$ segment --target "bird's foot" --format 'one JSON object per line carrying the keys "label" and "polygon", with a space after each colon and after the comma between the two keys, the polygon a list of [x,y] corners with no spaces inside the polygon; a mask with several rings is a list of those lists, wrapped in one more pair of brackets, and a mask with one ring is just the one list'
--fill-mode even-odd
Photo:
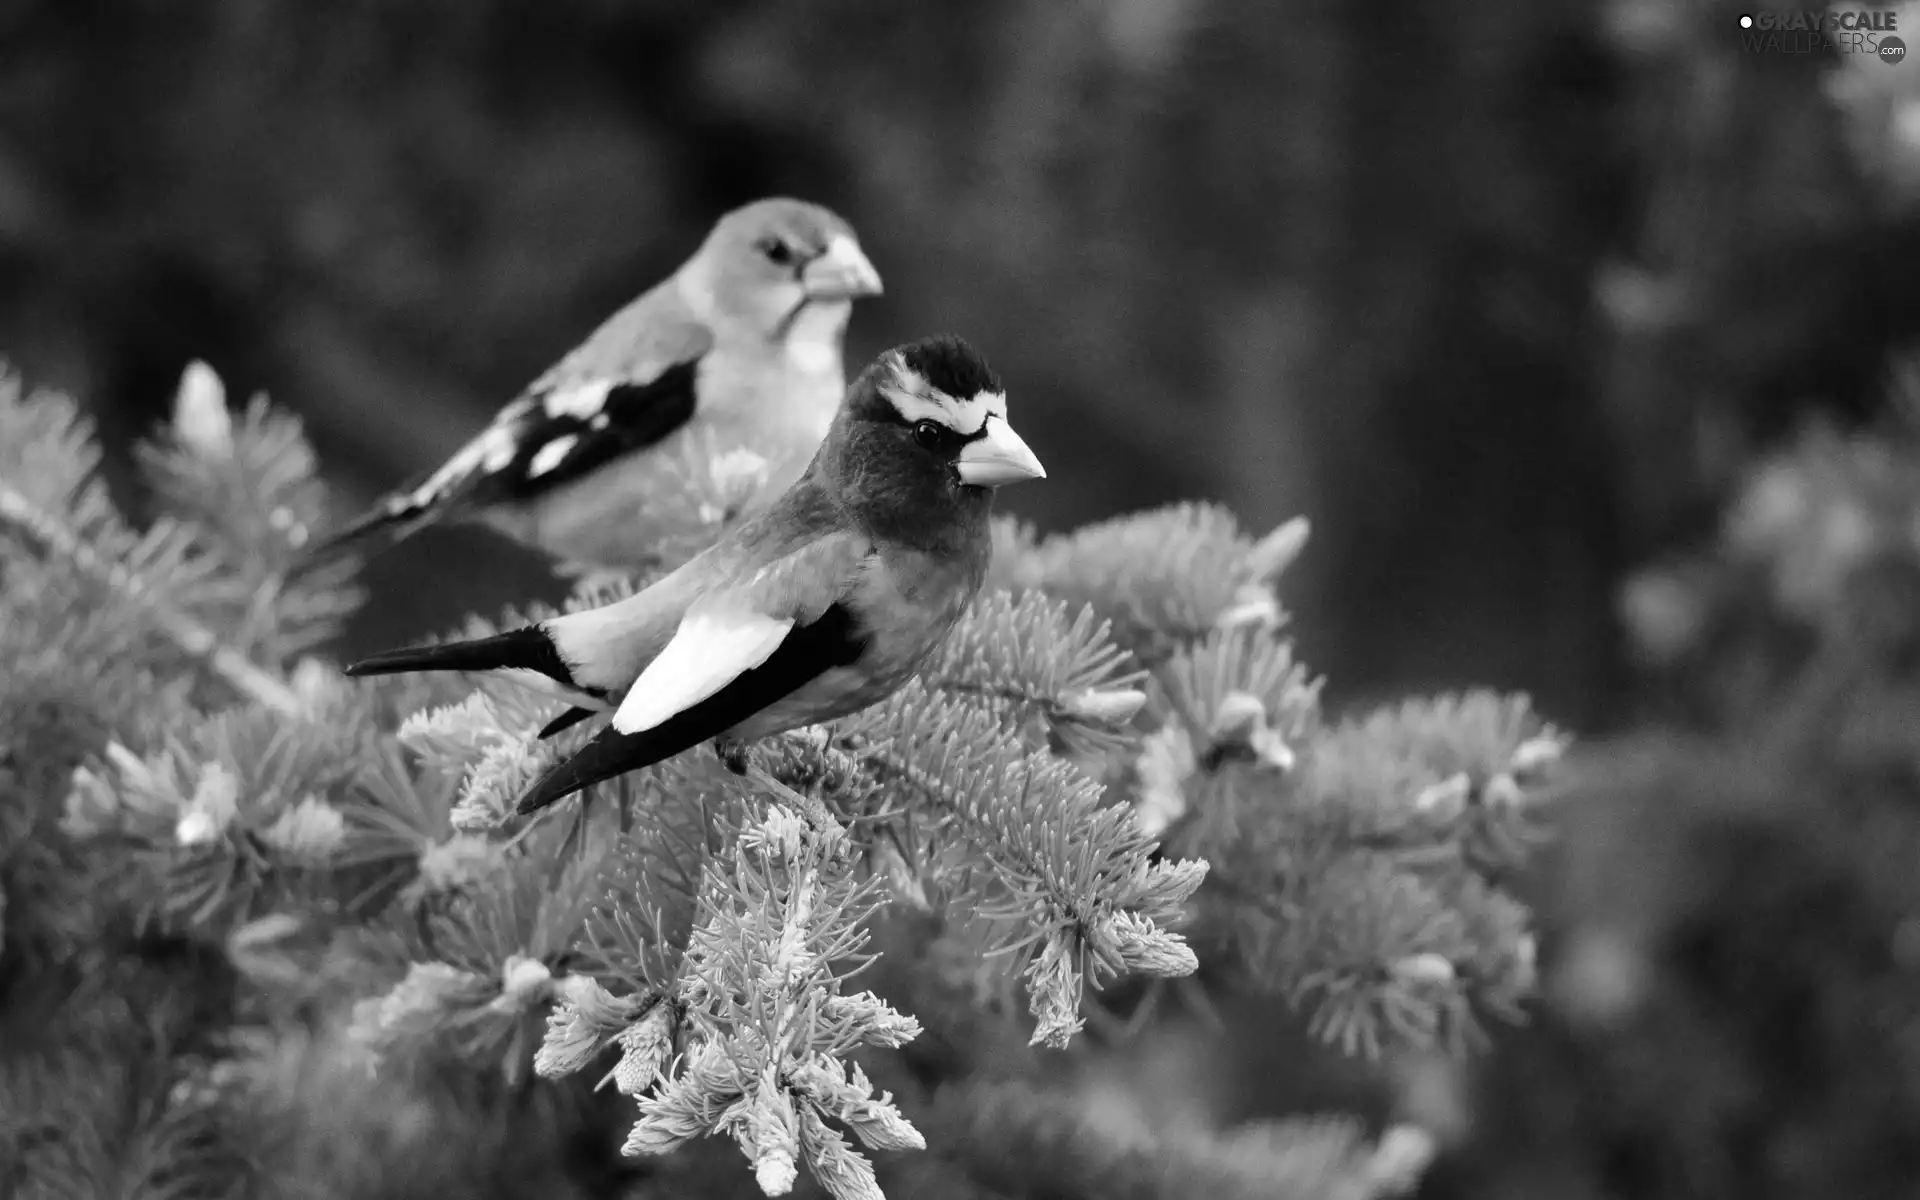
{"label": "bird's foot", "polygon": [[713,743],[716,753],[729,771],[747,779],[755,786],[779,801],[794,807],[826,841],[836,844],[845,837],[845,829],[820,798],[798,790],[780,780],[754,761],[750,754],[750,743],[717,737]]}
{"label": "bird's foot", "polygon": [[713,744],[717,754],[727,769],[734,774],[744,776],[748,774],[750,765],[749,746],[746,742],[725,738],[716,738]]}

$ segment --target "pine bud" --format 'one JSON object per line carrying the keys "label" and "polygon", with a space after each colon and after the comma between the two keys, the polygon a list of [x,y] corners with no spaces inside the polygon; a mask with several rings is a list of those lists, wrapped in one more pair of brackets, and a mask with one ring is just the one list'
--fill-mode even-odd
{"label": "pine bud", "polygon": [[1223,750],[1240,750],[1250,752],[1255,761],[1282,772],[1292,771],[1298,758],[1284,739],[1268,725],[1268,715],[1264,702],[1258,697],[1248,692],[1236,690],[1228,693],[1220,702],[1209,730],[1212,752],[1208,758],[1211,764]]}
{"label": "pine bud", "polygon": [[714,1131],[714,1113],[738,1103],[742,1096],[742,1080],[724,1048],[711,1041],[701,1041],[691,1052],[682,1073],[639,1101],[640,1115],[621,1151],[624,1155],[663,1154]]}
{"label": "pine bud", "polygon": [[870,850],[871,867],[874,874],[885,879],[894,897],[914,910],[924,913],[931,913],[935,910],[924,883],[919,874],[907,860],[891,839],[882,838],[873,843]]}
{"label": "pine bud", "polygon": [[1413,799],[1413,806],[1415,810],[1443,821],[1450,821],[1458,817],[1464,809],[1472,788],[1471,779],[1465,771],[1456,773],[1421,790]]}
{"label": "pine bud", "polygon": [[429,846],[419,855],[417,876],[409,887],[408,898],[415,902],[427,895],[452,891],[484,878],[499,868],[504,852],[501,844],[476,835],[456,834],[446,840]]}
{"label": "pine bud", "polygon": [[1264,727],[1267,717],[1264,704],[1259,697],[1244,691],[1232,691],[1222,698],[1209,729],[1210,740],[1216,745],[1250,747],[1256,731]]}
{"label": "pine bud", "polygon": [[1187,813],[1184,786],[1197,767],[1190,738],[1183,723],[1176,719],[1144,738],[1135,766],[1139,782],[1134,799],[1134,816],[1142,831],[1149,837],[1157,837]]}
{"label": "pine bud", "polygon": [[1215,626],[1221,629],[1232,630],[1249,628],[1263,630],[1273,630],[1282,623],[1283,611],[1276,596],[1264,583],[1248,583],[1236,589],[1232,602],[1216,619]]}
{"label": "pine bud", "polygon": [[491,1006],[497,1011],[520,1011],[550,994],[553,978],[548,967],[537,959],[519,955],[509,956],[501,970],[501,992]]}
{"label": "pine bud", "polygon": [[450,822],[456,830],[466,833],[479,833],[502,826],[511,818],[520,794],[557,756],[551,743],[509,739],[489,747],[468,775],[461,792],[460,799],[450,814]]}
{"label": "pine bud", "polygon": [[1307,543],[1311,532],[1311,524],[1305,516],[1298,516],[1281,524],[1259,541],[1248,555],[1247,565],[1254,579],[1270,583],[1277,579],[1298,557]]}
{"label": "pine bud", "polygon": [[1566,743],[1558,733],[1546,733],[1534,737],[1522,743],[1514,752],[1510,766],[1511,771],[1517,776],[1537,771],[1557,763],[1565,753]]}
{"label": "pine bud", "polygon": [[1131,720],[1147,702],[1146,692],[1136,689],[1085,689],[1063,695],[1060,699],[1061,712],[1068,718],[1110,725],[1122,725]]}
{"label": "pine bud", "polygon": [[151,793],[169,789],[172,781],[160,779],[144,760],[116,741],[108,740],[103,749],[103,753],[131,787]]}
{"label": "pine bud", "polygon": [[233,452],[232,419],[227,407],[224,387],[216,372],[205,362],[195,360],[185,368],[176,394],[173,421],[174,432],[181,444],[203,459],[218,460],[230,458]]}
{"label": "pine bud", "polygon": [[368,1049],[378,1049],[401,1037],[424,1032],[441,1025],[449,1014],[479,1003],[489,986],[484,978],[444,963],[411,963],[406,977],[383,995],[355,1004],[348,1032],[349,1041]]}
{"label": "pine bud", "polygon": [[1537,984],[1538,956],[1537,943],[1533,934],[1522,934],[1517,940],[1513,949],[1514,977],[1515,986],[1524,990],[1532,990]]}
{"label": "pine bud", "polygon": [[1393,965],[1393,973],[1403,981],[1413,984],[1451,984],[1456,978],[1456,971],[1451,961],[1444,956],[1433,952],[1422,952],[1401,959]]}
{"label": "pine bud", "polygon": [[625,1024],[637,1007],[636,999],[615,996],[587,975],[565,975],[553,984],[560,998],[548,1015],[547,1033],[533,1063],[536,1073],[548,1078],[570,1074],[583,1068]]}
{"label": "pine bud", "polygon": [[1129,970],[1139,974],[1161,977],[1179,977],[1192,974],[1198,967],[1196,955],[1180,936],[1160,929],[1151,921],[1132,912],[1121,912],[1114,917],[1102,932],[1111,939],[1114,949]]}
{"label": "pine bud", "polygon": [[1044,947],[1026,970],[1030,991],[1030,1010],[1038,1021],[1029,1044],[1063,1048],[1084,1025],[1079,1013],[1084,981],[1071,934],[1056,932],[1047,937]]}
{"label": "pine bud", "polygon": [[872,1099],[873,1085],[857,1064],[847,1064],[849,1091],[862,1098],[860,1103],[834,1107],[834,1111],[867,1147],[878,1150],[896,1152],[926,1149],[924,1137],[900,1112],[886,1092]]}
{"label": "pine bud", "polygon": [[851,1129],[867,1147],[885,1151],[925,1150],[924,1137],[900,1114],[887,1093],[875,1098],[873,1085],[857,1064],[847,1063],[821,1055],[816,1055],[789,1074],[796,1092],[823,1113],[837,1119]]}
{"label": "pine bud", "polygon": [[1183,859],[1179,860],[1164,860],[1151,864],[1147,869],[1147,878],[1140,894],[1140,903],[1164,909],[1176,909],[1187,901],[1205,879],[1210,869],[1210,863],[1203,859]]}
{"label": "pine bud", "polygon": [[1500,772],[1489,779],[1482,793],[1483,801],[1487,807],[1495,811],[1510,811],[1519,807],[1524,802],[1524,796],[1513,775],[1507,772]]}
{"label": "pine bud", "polygon": [[1263,728],[1256,733],[1252,747],[1258,761],[1282,773],[1291,772],[1297,763],[1297,757],[1291,746],[1275,731],[1270,728]]}
{"label": "pine bud", "polygon": [[346,676],[314,657],[306,656],[299,661],[288,680],[293,692],[305,703],[310,713],[322,711],[326,706],[346,693]]}
{"label": "pine bud", "polygon": [[278,952],[277,945],[301,931],[301,921],[288,913],[272,913],[241,925],[227,936],[225,948],[228,960],[240,974],[256,982],[291,986],[302,981],[307,973],[285,953]]}
{"label": "pine bud", "polygon": [[756,1179],[765,1195],[775,1196],[788,1194],[796,1180],[799,1145],[799,1117],[790,1098],[776,1080],[774,1069],[768,1068],[748,1110],[741,1142],[752,1158]]}
{"label": "pine bud", "polygon": [[1426,1130],[1412,1124],[1400,1123],[1385,1130],[1367,1167],[1367,1173],[1375,1195],[1399,1194],[1411,1191],[1434,1158],[1437,1151],[1437,1140]]}
{"label": "pine bud", "polygon": [[758,851],[772,860],[792,862],[801,858],[805,851],[810,830],[806,820],[783,805],[771,804],[761,822],[742,833],[742,844]]}
{"label": "pine bud", "polygon": [[617,1091],[630,1096],[638,1095],[652,1085],[667,1061],[672,1049],[676,1014],[673,1005],[665,1000],[659,1000],[638,1021],[628,1026],[616,1039],[622,1050],[621,1058],[612,1075]]}
{"label": "pine bud", "polygon": [[74,768],[69,789],[64,805],[60,828],[69,838],[84,839],[99,836],[117,827],[121,803],[114,790],[106,781],[84,766]]}
{"label": "pine bud", "polygon": [[339,849],[345,838],[345,820],[339,811],[317,797],[307,796],[260,833],[261,840],[292,859],[308,863],[325,863]]}
{"label": "pine bud", "polygon": [[810,1108],[800,1113],[801,1132],[809,1163],[815,1177],[835,1200],[885,1200],[870,1163],[853,1149],[841,1136],[826,1125],[819,1115]]}
{"label": "pine bud", "polygon": [[900,1013],[870,991],[827,997],[822,1004],[822,1018],[837,1024],[846,1024],[857,1042],[896,1049],[919,1036],[922,1027],[916,1018]]}
{"label": "pine bud", "polygon": [[184,848],[212,843],[228,828],[238,815],[238,782],[224,766],[216,762],[204,765],[194,793],[175,825],[175,841]]}

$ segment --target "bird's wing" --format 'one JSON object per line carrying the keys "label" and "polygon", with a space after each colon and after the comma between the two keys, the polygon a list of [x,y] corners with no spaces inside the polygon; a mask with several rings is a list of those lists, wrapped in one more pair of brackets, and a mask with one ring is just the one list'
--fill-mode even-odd
{"label": "bird's wing", "polygon": [[871,550],[862,537],[838,533],[813,542],[690,606],[670,642],[634,682],[609,725],[576,755],[547,774],[521,799],[520,812],[530,812],[598,781],[663,760],[722,733],[833,668],[853,663],[864,649],[864,633],[845,602]]}
{"label": "bird's wing", "polygon": [[686,309],[670,280],[610,317],[590,338],[543,375],[438,469],[411,480],[313,551],[317,557],[378,530],[401,538],[446,512],[528,500],[621,457],[657,443],[690,422],[698,406],[697,387],[700,364],[712,346],[712,332]]}
{"label": "bird's wing", "polygon": [[796,626],[793,616],[778,617],[731,605],[724,607],[699,607],[689,612],[662,653],[644,671],[614,714],[613,726],[621,733],[642,733],[713,695],[748,671],[765,664]]}
{"label": "bird's wing", "polygon": [[415,490],[415,500],[434,505],[484,505],[528,499],[577,478],[613,460],[659,442],[691,420],[697,408],[697,377],[701,361],[713,343],[707,328],[676,308],[654,310],[642,301],[614,317],[583,345],[540,379],[458,455]]}

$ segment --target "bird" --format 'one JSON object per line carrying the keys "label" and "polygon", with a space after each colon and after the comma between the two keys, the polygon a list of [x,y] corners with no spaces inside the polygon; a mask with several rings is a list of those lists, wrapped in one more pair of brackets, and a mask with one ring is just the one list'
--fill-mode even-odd
{"label": "bird", "polygon": [[567,697],[574,707],[539,732],[543,738],[611,708],[612,719],[574,754],[544,773],[518,801],[517,812],[529,814],[606,779],[659,762],[709,741],[736,772],[753,741],[857,712],[903,687],[950,631],[983,585],[991,555],[990,510],[998,487],[1045,477],[1044,466],[1008,421],[1006,390],[981,355],[957,335],[939,335],[889,349],[866,366],[850,385],[826,438],[799,479],[776,501],[728,529],[711,546],[650,585],[618,601],[472,640],[405,648],[371,656],[345,669],[352,677],[426,671],[505,671]]}
{"label": "bird", "polygon": [[721,216],[696,252],[670,276],[606,319],[586,340],[537,378],[440,467],[409,480],[307,552],[308,565],[333,562],[352,546],[387,548],[433,523],[475,520],[546,554],[577,575],[621,574],[652,562],[643,524],[632,518],[662,484],[660,468],[696,437],[713,437],[713,449],[748,448],[768,464],[763,496],[777,496],[798,476],[823,438],[844,395],[843,340],[855,299],[882,295],[883,283],[847,220],[823,206],[784,196],[755,201]]}

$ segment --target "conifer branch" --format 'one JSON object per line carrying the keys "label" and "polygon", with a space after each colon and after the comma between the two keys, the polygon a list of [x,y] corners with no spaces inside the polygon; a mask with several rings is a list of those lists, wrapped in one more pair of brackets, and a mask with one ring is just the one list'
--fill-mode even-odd
{"label": "conifer branch", "polygon": [[1129,721],[1147,699],[1139,687],[1145,673],[1109,638],[1110,624],[1084,605],[1075,612],[1065,603],[1038,592],[995,590],[981,594],[920,674],[934,690],[963,695],[999,715],[1005,728],[1022,732],[1038,729],[1059,739],[1064,747],[1083,753],[1095,753],[1125,744],[1130,738]]}
{"label": "conifer branch", "polygon": [[95,472],[99,457],[90,426],[69,398],[44,391],[23,398],[17,377],[0,374],[0,533],[109,593],[190,660],[199,663],[241,695],[284,713],[300,712],[299,698],[288,686],[217,636],[168,594],[184,585],[204,586],[218,565],[193,553],[194,532],[166,519],[138,538],[123,526]]}
{"label": "conifer branch", "polygon": [[993,579],[1011,588],[1035,588],[1075,605],[1088,604],[1113,622],[1113,639],[1153,666],[1183,646],[1221,628],[1279,628],[1287,618],[1273,590],[1275,582],[1305,546],[1309,528],[1303,518],[1287,522],[1257,543],[1243,536],[1231,514],[1217,505],[1188,503],[1115,518],[1038,542],[1018,524],[1000,528]]}
{"label": "conifer branch", "polygon": [[896,1047],[917,1036],[920,1027],[869,993],[844,994],[841,982],[861,963],[867,923],[879,899],[873,881],[856,881],[845,834],[824,833],[793,811],[777,806],[741,830],[725,863],[710,864],[702,880],[699,916],[689,942],[680,991],[693,1044],[681,1070],[640,1101],[640,1116],[625,1147],[627,1153],[665,1153],[698,1136],[725,1131],[739,1143],[766,1195],[790,1191],[803,1155],[818,1180],[836,1197],[878,1196],[871,1166],[822,1120],[829,1116],[850,1126],[868,1145],[883,1149],[923,1149],[919,1134],[844,1056],[867,1044]]}
{"label": "conifer branch", "polygon": [[[241,695],[284,714],[297,714],[303,707],[292,689],[217,637],[210,629],[170,604],[127,567],[107,561],[19,491],[0,480],[0,527],[40,553],[62,560],[91,581],[106,588],[143,613],[150,625],[188,658],[200,663]],[[163,555],[167,542],[180,534],[177,526],[158,524],[131,558],[134,562]]]}
{"label": "conifer branch", "polygon": [[1381,1200],[1411,1192],[1434,1155],[1435,1139],[1415,1126],[1399,1125],[1372,1142],[1356,1120],[1305,1118],[1251,1124],[1229,1132],[1187,1128],[1161,1129],[1125,1105],[1089,1104],[1085,1095],[1022,1083],[969,1083],[946,1090],[936,1101],[936,1128],[988,1186],[1003,1184],[1031,1194],[1059,1190],[1131,1200],[1200,1196],[1228,1200]]}
{"label": "conifer branch", "polygon": [[1005,919],[1009,929],[1002,944],[1029,960],[1038,1041],[1062,1045],[1077,1030],[1081,982],[1089,976],[1097,986],[1125,970],[1180,976],[1194,971],[1197,961],[1181,939],[1161,928],[1182,918],[1184,904],[1207,873],[1204,861],[1150,862],[1153,845],[1125,808],[1100,805],[1101,788],[1069,764],[1011,740],[991,712],[932,694],[917,682],[850,722],[862,758],[932,803],[984,858],[1005,896],[984,914]]}

